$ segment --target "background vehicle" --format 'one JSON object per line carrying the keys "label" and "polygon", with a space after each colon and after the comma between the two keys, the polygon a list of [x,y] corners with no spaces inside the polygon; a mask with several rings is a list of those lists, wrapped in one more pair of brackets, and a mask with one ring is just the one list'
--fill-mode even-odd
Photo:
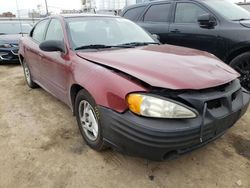
{"label": "background vehicle", "polygon": [[18,55],[18,51],[19,39],[24,35],[29,33],[32,28],[30,25],[30,24],[21,23],[16,21],[0,21],[0,63],[17,63],[19,62]]}
{"label": "background vehicle", "polygon": [[155,1],[148,3],[131,6],[124,9],[121,15],[137,23],[151,33],[159,35],[161,43],[164,43],[188,47],[210,52],[237,70],[242,75],[241,80],[242,85],[250,91],[250,13],[244,9],[227,0],[169,0],[167,1]]}
{"label": "background vehicle", "polygon": [[164,159],[173,154],[181,154],[204,145],[220,136],[236,122],[246,111],[249,104],[249,94],[241,86],[237,78],[239,74],[234,70],[209,53],[187,48],[165,45],[160,45],[146,32],[140,27],[129,20],[113,16],[89,15],[81,16],[56,16],[47,18],[39,22],[32,30],[29,36],[21,39],[19,52],[27,83],[32,88],[39,85],[65,103],[70,107],[76,116],[80,131],[87,144],[92,148],[99,151],[109,146],[126,153],[145,157],[157,160]]}

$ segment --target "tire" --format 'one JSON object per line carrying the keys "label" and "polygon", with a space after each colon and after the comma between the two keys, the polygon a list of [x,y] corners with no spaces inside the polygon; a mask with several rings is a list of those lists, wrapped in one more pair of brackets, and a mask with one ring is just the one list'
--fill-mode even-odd
{"label": "tire", "polygon": [[38,87],[38,85],[34,82],[33,82],[31,74],[29,67],[25,61],[25,59],[22,64],[25,78],[26,82],[29,87],[33,89]]}
{"label": "tire", "polygon": [[97,151],[101,151],[105,149],[106,148],[103,139],[102,129],[100,120],[99,115],[99,111],[94,99],[91,96],[86,90],[82,89],[78,93],[76,97],[75,104],[75,109],[77,122],[82,136],[86,143],[93,149]]}
{"label": "tire", "polygon": [[240,73],[241,75],[240,79],[241,83],[242,86],[249,91],[250,91],[250,52],[246,52],[242,54],[233,59],[230,63],[230,66]]}

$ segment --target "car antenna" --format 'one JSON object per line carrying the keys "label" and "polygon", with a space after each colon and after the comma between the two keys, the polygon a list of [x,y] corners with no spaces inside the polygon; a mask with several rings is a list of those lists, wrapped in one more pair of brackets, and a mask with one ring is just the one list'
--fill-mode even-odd
{"label": "car antenna", "polygon": [[22,36],[23,38],[23,31],[21,22],[20,13],[19,7],[18,4],[18,0],[16,0],[16,5],[17,11],[18,19],[20,26],[20,28]]}

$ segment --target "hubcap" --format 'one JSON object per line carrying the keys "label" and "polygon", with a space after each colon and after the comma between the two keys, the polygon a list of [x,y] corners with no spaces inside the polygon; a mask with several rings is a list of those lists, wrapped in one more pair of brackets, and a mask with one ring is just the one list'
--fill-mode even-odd
{"label": "hubcap", "polygon": [[29,85],[31,82],[31,78],[29,69],[25,63],[24,66],[24,72],[26,79]]}
{"label": "hubcap", "polygon": [[81,126],[85,134],[89,140],[94,141],[98,138],[98,124],[97,117],[96,119],[95,113],[92,106],[85,100],[84,100],[80,102],[79,107],[79,114]]}
{"label": "hubcap", "polygon": [[240,79],[241,85],[249,91],[250,91],[250,61],[248,60],[244,60],[235,65],[235,67],[234,67],[241,75]]}

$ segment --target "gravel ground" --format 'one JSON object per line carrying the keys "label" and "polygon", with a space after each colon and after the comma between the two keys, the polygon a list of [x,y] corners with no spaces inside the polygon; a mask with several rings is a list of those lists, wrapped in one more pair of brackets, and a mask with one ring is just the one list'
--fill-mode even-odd
{"label": "gravel ground", "polygon": [[124,188],[131,187],[206,187],[250,187],[250,111],[232,128],[222,137],[214,142],[200,149],[176,159],[163,162],[154,162],[139,158],[125,156],[110,150],[100,153],[93,151],[83,142],[78,130],[75,119],[67,106],[53,97],[42,89],[38,89],[32,90],[27,87],[24,80],[22,70],[19,65],[0,65],[0,188],[55,187],[55,188],[68,187],[107,187],[111,188],[124,187]]}

